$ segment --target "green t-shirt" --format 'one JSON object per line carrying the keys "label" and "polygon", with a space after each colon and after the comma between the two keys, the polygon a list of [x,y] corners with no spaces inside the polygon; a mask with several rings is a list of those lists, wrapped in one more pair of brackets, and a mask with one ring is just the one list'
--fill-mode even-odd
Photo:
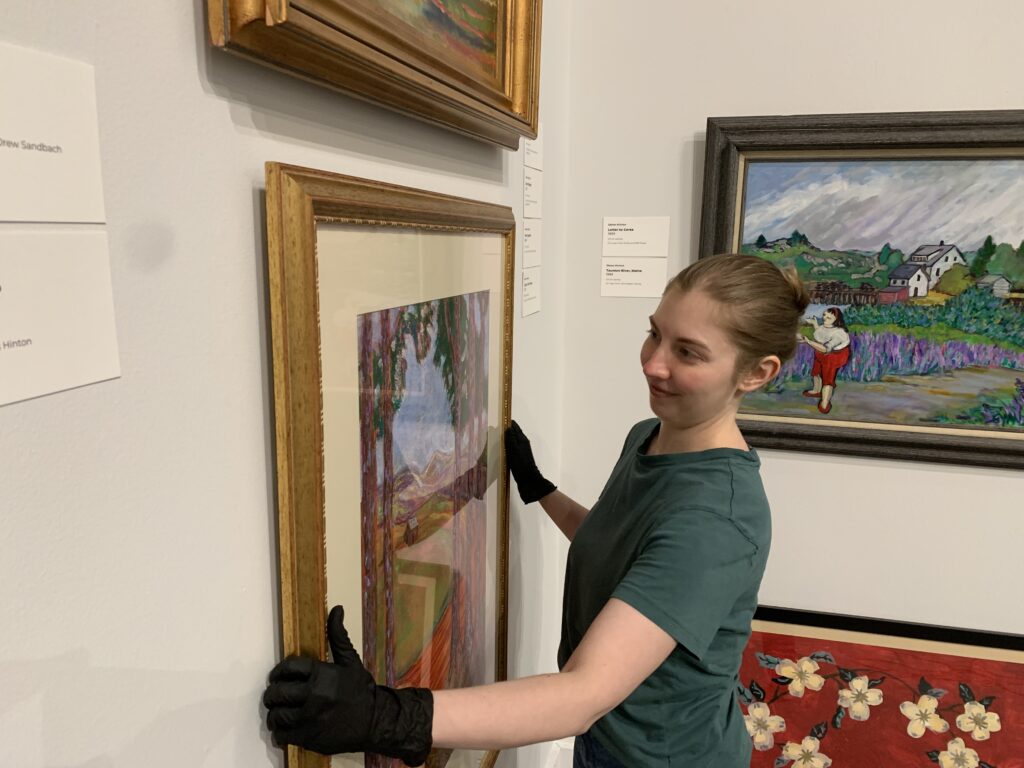
{"label": "green t-shirt", "polygon": [[741,656],[747,641],[771,539],[770,511],[759,473],[760,462],[756,452],[725,448],[689,453],[648,456],[645,451],[660,425],[656,418],[634,425],[602,494],[576,532],[569,550],[565,585],[559,667],[564,666],[598,613],[612,596],[629,604],[673,637],[678,644],[666,661],[618,706],[594,725],[591,733],[628,768],[686,766],[696,768],[736,768],[750,766],[751,744],[736,697]]}

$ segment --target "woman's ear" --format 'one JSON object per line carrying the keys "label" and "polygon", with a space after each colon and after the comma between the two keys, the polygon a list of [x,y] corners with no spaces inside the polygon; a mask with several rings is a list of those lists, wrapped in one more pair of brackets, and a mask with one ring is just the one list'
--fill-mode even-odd
{"label": "woman's ear", "polygon": [[737,387],[745,394],[759,389],[775,378],[781,368],[781,359],[775,355],[770,355],[762,358],[751,368],[738,379]]}

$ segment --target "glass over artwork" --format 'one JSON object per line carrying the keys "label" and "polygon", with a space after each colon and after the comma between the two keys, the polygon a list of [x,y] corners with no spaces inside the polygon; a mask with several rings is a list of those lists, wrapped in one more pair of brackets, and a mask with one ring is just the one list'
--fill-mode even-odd
{"label": "glass over artwork", "polygon": [[[363,601],[363,661],[379,681],[392,686],[459,687],[487,682],[485,652],[487,519],[484,497],[487,485],[488,347],[489,292],[484,291],[380,310],[362,315],[357,320],[361,475],[361,534]],[[402,765],[378,757],[366,765]]]}
{"label": "glass over artwork", "polygon": [[926,428],[966,429],[1024,439],[1024,158],[954,158],[807,160],[748,159],[742,181],[738,249],[782,265],[794,265],[812,293],[796,354],[769,388],[745,398],[743,414]]}

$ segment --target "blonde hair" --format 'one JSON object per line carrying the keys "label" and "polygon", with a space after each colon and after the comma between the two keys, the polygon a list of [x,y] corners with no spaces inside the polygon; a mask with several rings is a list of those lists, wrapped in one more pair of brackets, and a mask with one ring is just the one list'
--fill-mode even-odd
{"label": "blonde hair", "polygon": [[810,300],[808,292],[793,266],[782,269],[764,259],[752,255],[727,253],[701,259],[684,269],[669,282],[665,291],[675,288],[681,291],[701,290],[722,307],[721,319],[728,334],[738,350],[737,373],[746,372],[768,355],[777,355],[783,363],[795,354],[796,336],[802,316]]}

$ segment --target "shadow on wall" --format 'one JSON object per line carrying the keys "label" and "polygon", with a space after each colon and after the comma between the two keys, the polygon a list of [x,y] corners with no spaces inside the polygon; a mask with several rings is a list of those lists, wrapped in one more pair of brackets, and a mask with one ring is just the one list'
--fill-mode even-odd
{"label": "shadow on wall", "polygon": [[260,702],[265,669],[237,664],[221,671],[102,668],[93,666],[88,650],[77,649],[55,657],[0,663],[0,679],[5,681],[0,720],[5,726],[3,765],[48,768],[110,768],[227,765],[255,765],[283,768],[284,752],[273,745],[264,720],[265,713]]}
{"label": "shadow on wall", "polygon": [[206,0],[194,0],[197,73],[202,87],[228,104],[232,121],[241,130],[294,143],[334,149],[349,154],[502,185],[506,185],[505,150],[359,100],[212,47],[208,40]]}

